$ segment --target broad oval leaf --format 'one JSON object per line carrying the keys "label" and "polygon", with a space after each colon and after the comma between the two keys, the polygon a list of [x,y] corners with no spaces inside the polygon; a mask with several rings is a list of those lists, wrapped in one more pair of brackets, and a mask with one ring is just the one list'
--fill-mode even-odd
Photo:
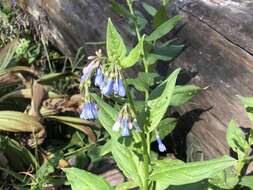
{"label": "broad oval leaf", "polygon": [[169,163],[161,165],[163,167],[155,167],[150,177],[151,180],[156,181],[161,184],[164,187],[171,185],[182,185],[196,182],[212,177],[219,172],[229,167],[234,165],[237,161],[234,159],[228,156],[224,156],[224,157],[217,159],[206,161],[187,163],[178,164],[174,165]]}
{"label": "broad oval leaf", "polygon": [[119,61],[121,60],[125,57],[126,53],[127,52],[126,47],[122,38],[114,26],[111,20],[112,19],[108,19],[108,24],[107,28],[106,41],[107,54],[110,61]]}
{"label": "broad oval leaf", "polygon": [[83,170],[76,168],[66,168],[64,169],[63,169],[66,174],[69,183],[70,183],[72,190],[110,190],[114,190],[114,188],[108,184],[105,180],[98,176],[84,170]]}
{"label": "broad oval leaf", "polygon": [[145,38],[146,41],[153,41],[157,40],[165,35],[172,30],[181,19],[181,17],[177,15],[170,19],[165,22],[156,28],[155,31],[153,31],[150,35]]}
{"label": "broad oval leaf", "polygon": [[[168,78],[165,82],[153,90],[151,94],[150,95],[150,99],[148,100],[149,116],[149,126],[148,130],[151,131],[152,131],[157,127],[167,110],[170,104],[173,93],[175,86],[177,77],[180,71],[180,69],[176,69]],[[163,88],[164,86],[164,90]]]}

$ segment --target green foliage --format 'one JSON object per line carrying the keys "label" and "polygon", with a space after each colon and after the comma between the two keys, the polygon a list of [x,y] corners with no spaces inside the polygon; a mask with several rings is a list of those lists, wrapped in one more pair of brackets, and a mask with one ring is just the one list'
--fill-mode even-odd
{"label": "green foliage", "polygon": [[242,159],[244,157],[244,153],[249,146],[242,131],[241,130],[233,120],[229,123],[227,130],[227,140],[228,144],[232,149],[232,150],[238,154],[239,159]]}
{"label": "green foliage", "polygon": [[[169,18],[167,8],[169,0],[163,0],[161,7],[155,7],[145,2],[139,2],[147,13],[149,17],[134,8],[136,1],[132,0],[127,0],[128,9],[118,2],[113,0],[112,5],[114,10],[123,15],[129,24],[131,37],[136,37],[135,43],[128,47],[110,19],[108,21],[106,36],[106,45],[107,57],[97,50],[96,56],[89,56],[88,60],[92,59],[84,69],[82,65],[86,62],[85,47],[79,49],[75,58],[67,58],[49,48],[47,42],[40,43],[34,41],[30,36],[23,36],[7,45],[7,39],[0,43],[5,46],[0,53],[0,87],[8,92],[1,92],[0,105],[3,109],[0,113],[0,130],[9,133],[5,136],[0,135],[0,154],[8,161],[3,167],[0,160],[0,171],[5,174],[7,183],[14,183],[13,187],[20,186],[30,189],[44,189],[50,185],[62,188],[69,186],[74,190],[84,189],[123,190],[134,188],[142,190],[202,190],[252,188],[252,176],[242,176],[243,170],[252,159],[250,155],[253,138],[253,129],[247,137],[233,120],[229,125],[227,131],[227,143],[237,155],[239,159],[234,159],[228,156],[212,160],[186,163],[177,159],[172,159],[166,153],[166,148],[162,141],[171,134],[177,124],[177,119],[171,115],[170,108],[181,106],[189,101],[200,92],[201,88],[194,85],[177,85],[180,68],[174,71],[163,81],[156,70],[155,64],[159,61],[167,62],[173,60],[183,49],[185,45],[175,44],[173,40],[166,39],[168,33],[172,31],[181,19],[180,15]],[[113,187],[102,178],[87,171],[92,165],[95,169],[104,157],[113,159],[126,178],[124,183]],[[90,118],[80,119],[78,115],[83,113],[86,102],[97,104],[91,114],[97,115],[97,120],[93,122]],[[104,83],[108,84],[108,80],[114,81],[111,86],[93,84],[93,79],[98,77],[98,67],[105,78]],[[249,97],[240,97],[251,119],[253,100]],[[160,159],[160,155],[152,150],[151,143],[157,141],[159,150],[164,152],[164,159]],[[20,111],[7,111],[8,100],[14,100],[19,105],[11,109]],[[134,66],[137,72],[135,77],[129,78],[127,69]],[[4,17],[4,21],[9,24],[9,17],[7,12]],[[109,93],[102,93],[105,87],[113,91]],[[78,81],[82,69],[84,76]],[[121,88],[123,96],[119,94],[117,88]],[[45,64],[36,68],[39,61]],[[7,186],[3,181],[0,185]],[[149,34],[142,33],[151,30]],[[98,115],[94,113],[98,108]],[[79,85],[80,92],[76,91]],[[91,65],[95,67],[90,70]]]}
{"label": "green foliage", "polygon": [[165,87],[163,91],[161,91],[162,85],[159,86],[151,92],[150,97],[147,103],[148,104],[149,114],[149,125],[148,129],[150,132],[154,130],[156,128],[166,112],[170,104],[171,98],[172,97],[176,82],[177,76],[179,73],[180,69],[178,69],[174,71],[166,80],[164,84]]}
{"label": "green foliage", "polygon": [[171,160],[172,163],[168,162],[165,164],[159,165],[155,165],[155,167],[150,177],[151,180],[156,181],[159,183],[160,188],[157,189],[161,190],[164,189],[170,185],[180,185],[192,183],[214,176],[216,173],[221,171],[229,167],[234,165],[237,161],[227,156],[221,158],[209,161],[204,161],[191,163],[173,164],[174,160]]}
{"label": "green foliage", "polygon": [[242,178],[240,182],[240,185],[247,187],[251,189],[253,189],[253,176],[246,176],[242,177]]}
{"label": "green foliage", "polygon": [[141,188],[144,186],[144,181],[145,177],[144,170],[144,165],[143,161],[140,160],[140,155],[133,151],[129,148],[121,144],[117,141],[113,141],[112,152],[114,158],[117,163],[118,167],[122,170],[125,175],[130,178]]}
{"label": "green foliage", "polygon": [[120,64],[121,67],[123,68],[127,68],[132,66],[138,61],[143,50],[143,44],[144,38],[142,38],[140,42],[136,45],[136,47],[131,50],[128,56],[124,58]]}
{"label": "green foliage", "polygon": [[122,38],[114,26],[111,20],[109,18],[108,22],[106,40],[106,44],[107,54],[110,61],[113,62],[121,61],[125,56],[127,51],[126,47]]}
{"label": "green foliage", "polygon": [[66,174],[68,179],[69,184],[70,183],[73,190],[81,190],[79,189],[88,190],[96,190],[100,189],[107,190],[113,190],[114,188],[110,186],[107,182],[102,179],[102,178],[88,172],[75,168],[67,168],[63,170],[67,173]]}
{"label": "green foliage", "polygon": [[181,19],[181,17],[180,16],[176,16],[172,18],[162,24],[155,29],[155,31],[154,31],[148,36],[147,36],[146,40],[149,41],[155,41],[159,39],[165,35],[172,30]]}

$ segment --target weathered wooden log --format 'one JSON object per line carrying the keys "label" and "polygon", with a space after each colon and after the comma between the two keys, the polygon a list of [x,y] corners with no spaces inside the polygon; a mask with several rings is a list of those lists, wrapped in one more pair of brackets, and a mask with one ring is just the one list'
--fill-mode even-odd
{"label": "weathered wooden log", "polygon": [[[250,127],[251,125],[248,120],[242,104],[235,95],[253,95],[253,27],[252,29],[253,22],[252,1],[248,0],[226,1],[228,0],[173,0],[171,13],[178,13],[183,16],[184,25],[177,35],[187,43],[188,47],[173,63],[176,67],[180,67],[184,68],[187,77],[194,83],[203,87],[207,87],[200,95],[194,98],[192,102],[177,110],[181,114],[188,113],[183,116],[182,124],[176,130],[173,136],[174,140],[182,143],[178,146],[179,152],[184,152],[186,148],[186,141],[182,141],[182,135],[187,136],[188,152],[194,154],[200,150],[204,152],[205,158],[209,159],[228,152],[228,148],[225,137],[227,124],[233,117],[242,127]],[[20,4],[31,14],[38,23],[45,21],[41,26],[51,41],[60,49],[66,53],[72,54],[78,48],[88,41],[103,41],[106,28],[107,18],[110,17],[117,22],[122,33],[127,37],[125,26],[122,19],[110,9],[110,0],[99,1],[87,0],[79,0],[71,1],[63,0],[59,1],[53,0],[20,0]],[[198,147],[196,151],[191,147]],[[179,131],[181,136],[177,135]]]}
{"label": "weathered wooden log", "polygon": [[[230,120],[234,119],[243,127],[252,127],[242,104],[236,95],[253,96],[253,28],[251,27],[253,23],[253,14],[251,10],[253,6],[252,1],[243,1],[203,0],[197,0],[195,1],[178,1],[174,2],[174,7],[176,7],[179,14],[183,16],[185,25],[180,31],[178,36],[187,41],[188,47],[172,64],[184,68],[190,77],[192,82],[203,87],[208,87],[202,93],[182,108],[180,108],[180,113],[183,114],[187,112],[191,113],[192,118],[187,117],[182,128],[177,131],[190,131],[187,137],[188,152],[195,152],[195,150],[188,150],[197,146],[196,152],[200,148],[204,153],[206,158],[212,158],[225,153],[229,151],[226,141],[226,128]],[[180,151],[185,152],[183,144]],[[189,121],[193,125],[188,125]]]}

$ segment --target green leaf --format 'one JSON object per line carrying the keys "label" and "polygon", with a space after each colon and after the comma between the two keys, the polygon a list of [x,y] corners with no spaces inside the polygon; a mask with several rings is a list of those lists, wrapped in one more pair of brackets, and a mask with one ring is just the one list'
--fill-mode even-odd
{"label": "green leaf", "polygon": [[60,79],[66,78],[67,77],[71,75],[71,73],[64,73],[60,72],[62,73],[50,73],[42,76],[37,82],[39,82],[41,84],[51,84],[56,81]]}
{"label": "green leaf", "polygon": [[134,11],[135,13],[136,18],[132,21],[136,22],[140,31],[144,29],[148,23],[147,19],[146,19],[142,13],[143,12],[141,12],[137,10]]}
{"label": "green leaf", "polygon": [[249,145],[248,144],[245,138],[245,136],[242,130],[237,126],[236,122],[232,120],[229,124],[227,129],[227,133],[226,136],[228,145],[232,148],[232,150],[238,154],[239,160],[244,158],[245,152]]}
{"label": "green leaf", "polygon": [[146,12],[152,16],[155,16],[157,12],[156,8],[155,8],[152,6],[144,2],[142,2],[142,5]]}
{"label": "green leaf", "polygon": [[253,176],[246,176],[242,177],[242,178],[239,184],[243,186],[248,187],[251,189],[253,189]]}
{"label": "green leaf", "polygon": [[14,40],[8,44],[2,49],[1,48],[0,55],[0,71],[2,71],[6,69],[10,64],[12,60],[15,53],[16,49],[18,45],[18,40]]}
{"label": "green leaf", "polygon": [[250,146],[253,145],[253,129],[251,127],[250,132],[250,134],[248,140],[248,142]]}
{"label": "green leaf", "polygon": [[35,117],[27,115],[21,112],[11,111],[0,111],[0,130],[4,131],[13,132],[37,132],[44,128],[43,127],[41,124]]}
{"label": "green leaf", "polygon": [[248,97],[238,96],[239,98],[246,107],[253,107],[253,97]]}
{"label": "green leaf", "polygon": [[[177,77],[180,71],[180,69],[176,69],[166,80],[166,81],[153,90],[152,93],[151,92],[147,105],[148,103],[149,113],[149,126],[148,130],[151,132],[152,131],[157,127],[164,115],[166,113],[171,101],[171,99],[175,86]],[[164,90],[163,88],[164,86]]]}
{"label": "green leaf", "polygon": [[239,179],[237,175],[233,172],[231,168],[229,168],[225,170],[220,172],[212,178],[209,182],[210,183],[222,189],[227,189],[231,190],[232,189],[236,186],[239,181]]}
{"label": "green leaf", "polygon": [[128,56],[123,59],[120,64],[122,68],[128,68],[134,65],[139,59],[143,49],[143,42],[144,38],[142,38],[140,42],[136,45],[136,47],[131,50]]}
{"label": "green leaf", "polygon": [[179,16],[174,16],[174,17],[165,22],[155,29],[155,31],[153,31],[150,35],[145,38],[147,42],[148,41],[153,41],[157,40],[165,35],[171,31],[181,19],[181,17]]}
{"label": "green leaf", "polygon": [[137,185],[132,181],[128,181],[126,182],[121,184],[116,187],[116,190],[127,190],[132,189],[137,187]]}
{"label": "green leaf", "polygon": [[161,6],[161,8],[159,8],[159,9],[156,13],[153,19],[153,27],[156,28],[165,22],[166,22],[167,18],[168,20],[168,16],[167,7],[165,6]]}
{"label": "green leaf", "polygon": [[[177,119],[175,118],[168,118],[161,120],[157,127],[157,129],[159,133],[160,138],[163,139],[173,131],[176,126],[177,122]],[[156,140],[156,136],[153,132],[151,139],[151,143],[152,142]]]}
{"label": "green leaf", "polygon": [[[166,190],[212,190],[208,188],[208,184],[207,180],[205,180],[198,182],[184,185],[176,186],[168,186],[170,187]],[[157,188],[156,190],[158,190]]]}
{"label": "green leaf", "polygon": [[127,52],[126,47],[122,38],[116,29],[111,21],[111,19],[108,19],[107,33],[106,38],[106,42],[107,54],[110,61],[119,61],[123,59],[125,57],[126,53]]}
{"label": "green leaf", "polygon": [[157,57],[158,60],[167,61],[169,61],[176,57],[181,52],[185,46],[183,45],[168,45],[170,46],[162,47],[158,47],[154,48],[154,52],[153,50],[152,54]]}
{"label": "green leaf", "polygon": [[130,178],[137,184],[141,187],[143,186],[144,182],[144,170],[143,161],[141,161],[139,156],[134,152],[125,146],[121,144],[116,140],[114,140],[112,148],[112,153],[115,160],[118,166],[123,172],[125,175],[125,176]]}
{"label": "green leaf", "polygon": [[79,169],[75,168],[65,168],[64,171],[65,172],[69,183],[70,183],[72,190],[81,190],[79,189],[86,190],[114,190],[114,188],[109,185],[105,180],[98,176],[84,170]]}
{"label": "green leaf", "polygon": [[156,63],[156,61],[160,60],[165,61],[169,61],[173,59],[183,50],[184,46],[185,45],[170,45],[166,47],[157,47],[151,52],[147,54],[146,55],[146,59],[149,65]]}
{"label": "green leaf", "polygon": [[221,171],[235,164],[236,160],[230,157],[226,156],[223,157],[218,159],[217,159],[206,161],[195,162],[189,163],[185,163],[173,165],[169,162],[166,164],[162,165],[162,167],[155,167],[150,177],[151,180],[156,181],[161,184],[163,185],[163,187],[171,185],[182,185],[197,182],[211,177],[215,175],[216,173]]}
{"label": "green leaf", "polygon": [[171,106],[180,106],[184,104],[194,97],[196,95],[202,90],[200,87],[193,85],[185,85],[181,86],[177,85],[174,90],[171,101]]}
{"label": "green leaf", "polygon": [[127,83],[130,85],[133,85],[136,89],[140,91],[145,92],[150,88],[148,87],[154,85],[155,81],[155,77],[156,78],[160,76],[156,73],[149,73],[139,72],[137,78],[133,79],[127,79]]}
{"label": "green leaf", "polygon": [[112,2],[112,9],[116,12],[117,12],[123,16],[128,17],[132,17],[131,13],[120,4],[118,3],[114,0],[112,0],[111,4]]}
{"label": "green leaf", "polygon": [[245,106],[248,116],[252,123],[253,123],[253,97],[246,97],[238,96],[239,98]]}
{"label": "green leaf", "polygon": [[18,173],[6,168],[0,167],[0,171],[4,172],[4,173],[9,175],[10,176],[11,176],[22,183],[25,183],[26,179],[26,177],[21,175],[21,174]]}
{"label": "green leaf", "polygon": [[[26,167],[33,166],[33,168],[35,168],[39,165],[38,164],[35,158],[31,152],[23,146],[21,145],[16,141],[8,137],[0,136],[0,151],[3,152],[8,161],[9,165],[10,166],[16,170],[22,171],[25,170]],[[18,163],[17,161],[18,159]]]}
{"label": "green leaf", "polygon": [[105,129],[110,135],[113,138],[117,138],[121,135],[117,132],[114,132],[112,129],[113,126],[116,120],[118,113],[115,109],[105,102],[103,101],[104,100],[95,94],[93,93],[90,95],[93,97],[97,104],[99,108],[98,119],[99,121]]}

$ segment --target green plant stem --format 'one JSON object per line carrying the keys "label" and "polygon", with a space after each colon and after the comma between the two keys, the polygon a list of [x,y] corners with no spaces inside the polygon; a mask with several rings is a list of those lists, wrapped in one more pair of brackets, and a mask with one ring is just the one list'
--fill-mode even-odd
{"label": "green plant stem", "polygon": [[245,164],[251,160],[253,159],[253,157],[248,157],[249,154],[251,150],[251,146],[249,145],[245,152],[245,153],[242,159],[240,160],[239,161],[237,167],[237,175],[240,176],[243,168],[244,168]]}
{"label": "green plant stem", "polygon": [[[150,133],[146,128],[146,126],[143,126],[143,130],[142,131],[141,136],[143,147],[143,151],[144,169],[145,177],[143,186],[143,190],[148,190],[149,178],[149,173],[150,155]],[[144,68],[145,73],[148,73],[148,65],[146,60],[145,55],[144,49],[142,49],[142,61]],[[141,38],[140,31],[138,25],[135,18],[134,23],[135,30],[137,37],[139,43],[142,39]],[[131,0],[126,0],[129,8],[129,10],[134,19],[136,16],[133,10],[132,3],[129,1]],[[149,89],[147,89],[145,93],[145,107],[147,107],[147,105],[149,94]],[[127,89],[128,97],[130,97],[129,103],[130,102],[133,106],[133,100],[130,93],[129,94],[128,86],[126,83],[125,85]],[[145,131],[147,131],[146,134],[145,136]],[[134,108],[134,111],[136,114],[135,110]]]}
{"label": "green plant stem", "polygon": [[[146,139],[145,134],[145,129],[142,129],[141,136],[142,143],[143,149],[143,154],[144,170],[144,175],[145,177],[143,186],[143,190],[148,190],[148,186],[149,180],[148,182],[149,174],[149,163],[150,161],[148,152],[148,148]],[[131,107],[135,114],[137,113],[135,108],[133,99],[128,86],[126,79],[123,76],[124,87],[125,85],[128,100],[131,106]]]}

